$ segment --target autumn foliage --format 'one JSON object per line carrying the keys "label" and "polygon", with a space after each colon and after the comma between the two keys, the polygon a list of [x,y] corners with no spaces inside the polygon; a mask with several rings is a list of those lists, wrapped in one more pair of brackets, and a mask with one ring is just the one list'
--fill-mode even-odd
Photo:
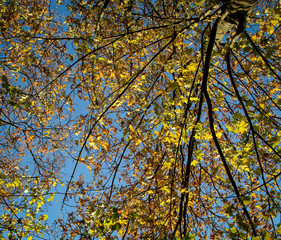
{"label": "autumn foliage", "polygon": [[63,1],[35,0],[1,0],[0,5],[0,187],[0,239],[176,239],[281,239],[281,210],[280,172],[281,162],[281,64],[280,1],[241,1],[236,1],[128,0],[73,0]]}

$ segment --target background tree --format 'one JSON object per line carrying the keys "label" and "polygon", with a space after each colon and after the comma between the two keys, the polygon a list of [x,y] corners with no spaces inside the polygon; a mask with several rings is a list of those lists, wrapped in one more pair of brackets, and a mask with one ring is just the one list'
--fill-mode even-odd
{"label": "background tree", "polygon": [[[85,1],[71,0],[59,3],[68,9],[63,16],[53,11],[54,6],[50,1],[8,0],[1,2],[1,37],[1,148],[0,203],[3,209],[0,226],[4,238],[8,233],[11,240],[26,237],[96,239],[274,239],[280,238],[280,109],[280,9],[277,1],[181,1],[159,0]],[[59,206],[61,215],[54,226],[47,220],[49,204],[60,193],[63,197]]]}

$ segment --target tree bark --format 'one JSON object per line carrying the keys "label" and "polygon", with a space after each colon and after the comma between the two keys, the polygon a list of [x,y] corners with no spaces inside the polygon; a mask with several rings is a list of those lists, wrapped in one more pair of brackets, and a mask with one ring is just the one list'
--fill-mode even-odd
{"label": "tree bark", "polygon": [[216,39],[216,44],[220,44],[222,41],[225,35],[230,31],[234,29],[236,29],[236,35],[240,34],[244,29],[246,24],[247,17],[250,15],[258,1],[259,0],[249,0],[247,1],[243,0],[233,1],[235,0],[231,0],[229,1],[223,1],[224,5],[222,6],[222,10],[221,19],[219,23],[217,28]]}

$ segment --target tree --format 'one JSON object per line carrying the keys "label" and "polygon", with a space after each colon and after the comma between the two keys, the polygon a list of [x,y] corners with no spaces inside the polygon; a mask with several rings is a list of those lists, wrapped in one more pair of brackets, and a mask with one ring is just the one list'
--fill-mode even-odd
{"label": "tree", "polygon": [[[50,1],[6,0],[0,3],[1,85],[1,146],[0,203],[2,208],[0,228],[3,238],[16,239],[29,238],[60,239],[280,239],[280,163],[281,155],[280,132],[281,89],[280,84],[280,7],[278,1],[191,1],[149,0],[87,1],[73,0],[56,2],[62,6],[58,12]],[[51,204],[59,207],[61,214],[52,226],[49,209]]]}

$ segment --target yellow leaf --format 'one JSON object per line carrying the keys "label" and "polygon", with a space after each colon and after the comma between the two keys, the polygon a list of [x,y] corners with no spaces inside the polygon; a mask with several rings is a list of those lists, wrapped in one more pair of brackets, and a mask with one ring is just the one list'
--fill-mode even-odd
{"label": "yellow leaf", "polygon": [[217,138],[221,138],[222,136],[222,132],[221,131],[216,133]]}
{"label": "yellow leaf", "polygon": [[154,191],[150,189],[150,190],[147,191],[148,194],[153,194],[154,192]]}
{"label": "yellow leaf", "polygon": [[94,150],[98,150],[99,148],[95,143],[91,141],[90,143],[89,141],[90,148],[91,146]]}
{"label": "yellow leaf", "polygon": [[91,235],[93,235],[96,231],[91,229],[87,232]]}
{"label": "yellow leaf", "polygon": [[170,169],[172,165],[171,162],[165,161],[163,165],[165,168]]}
{"label": "yellow leaf", "polygon": [[53,200],[55,195],[54,193],[51,193],[49,199],[48,197],[47,202],[49,202]]}
{"label": "yellow leaf", "polygon": [[197,63],[191,63],[188,67],[189,70],[191,71],[195,71],[197,68]]}
{"label": "yellow leaf", "polygon": [[187,193],[188,191],[188,189],[186,188],[182,188],[184,189],[181,189],[180,193]]}
{"label": "yellow leaf", "polygon": [[21,183],[19,179],[17,177],[14,182],[14,185],[17,187],[21,186]]}
{"label": "yellow leaf", "polygon": [[129,129],[133,132],[134,132],[134,129],[132,125],[129,125]]}
{"label": "yellow leaf", "polygon": [[203,138],[204,140],[208,141],[214,138],[212,136],[210,133],[206,133]]}
{"label": "yellow leaf", "polygon": [[162,189],[163,191],[169,194],[170,193],[170,189],[169,186],[164,186]]}
{"label": "yellow leaf", "polygon": [[191,166],[196,166],[198,162],[199,161],[194,160],[191,162]]}
{"label": "yellow leaf", "polygon": [[137,146],[143,141],[141,139],[137,139],[136,142],[136,146]]}
{"label": "yellow leaf", "polygon": [[195,97],[190,97],[190,101],[198,101],[200,99]]}
{"label": "yellow leaf", "polygon": [[111,71],[110,76],[111,78],[115,78],[116,76],[115,72],[113,71]]}

